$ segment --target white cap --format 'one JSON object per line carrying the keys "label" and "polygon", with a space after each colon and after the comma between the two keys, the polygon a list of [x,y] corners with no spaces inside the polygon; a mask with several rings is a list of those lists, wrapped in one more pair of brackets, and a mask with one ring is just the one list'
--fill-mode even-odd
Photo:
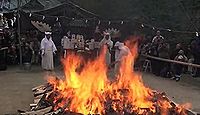
{"label": "white cap", "polygon": [[122,43],[118,41],[117,41],[114,46],[117,47],[119,47],[120,48],[124,46],[124,43]]}
{"label": "white cap", "polygon": [[114,46],[115,47],[117,47],[121,44],[119,43],[121,42],[117,41]]}
{"label": "white cap", "polygon": [[46,35],[51,35],[53,33],[49,32],[45,32]]}
{"label": "white cap", "polygon": [[110,33],[106,32],[105,31],[104,35],[110,35]]}
{"label": "white cap", "polygon": [[124,48],[124,43],[120,43],[119,48],[120,50],[123,46]]}

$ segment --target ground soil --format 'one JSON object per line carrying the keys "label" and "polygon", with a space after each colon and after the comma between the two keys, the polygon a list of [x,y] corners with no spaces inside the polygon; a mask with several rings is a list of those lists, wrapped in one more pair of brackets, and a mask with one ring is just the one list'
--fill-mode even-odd
{"label": "ground soil", "polygon": [[[33,102],[33,97],[31,89],[34,87],[44,83],[45,81],[45,75],[46,77],[49,73],[42,71],[40,67],[38,66],[33,66],[31,71],[28,71],[20,70],[18,66],[14,67],[9,67],[8,70],[4,71],[0,71],[0,114],[15,114],[18,109],[27,110],[29,110],[29,104]],[[193,78],[188,75],[184,75],[180,82],[176,82],[169,79],[155,76],[153,74],[147,73],[142,73],[143,78],[145,85],[153,89],[155,89],[161,92],[166,92],[171,99],[178,103],[185,103],[190,102],[192,105],[192,110],[198,112],[200,112],[200,78]],[[62,76],[62,73],[61,69],[58,69],[54,72],[50,74],[55,74],[58,76]]]}

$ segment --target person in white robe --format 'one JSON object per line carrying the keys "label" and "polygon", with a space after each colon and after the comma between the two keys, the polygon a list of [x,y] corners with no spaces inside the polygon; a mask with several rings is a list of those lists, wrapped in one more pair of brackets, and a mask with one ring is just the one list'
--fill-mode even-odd
{"label": "person in white robe", "polygon": [[100,47],[102,47],[106,45],[107,46],[106,59],[106,64],[108,67],[111,63],[111,50],[113,46],[113,40],[112,42],[111,37],[109,33],[105,33],[104,37],[101,41],[100,43]]}
{"label": "person in white robe", "polygon": [[73,49],[77,48],[77,44],[76,35],[74,34],[72,34],[71,43],[71,48]]}
{"label": "person in white robe", "polygon": [[44,70],[48,70],[49,71],[54,70],[54,67],[53,54],[56,54],[54,53],[58,50],[57,49],[53,41],[52,42],[51,32],[45,32],[45,36],[42,40],[41,43],[41,47],[42,63],[42,67]]}
{"label": "person in white robe", "polygon": [[115,62],[112,63],[111,66],[114,65],[115,65],[114,71],[116,75],[117,73],[118,75],[120,66],[121,64],[123,63],[121,63],[123,58],[126,56],[129,56],[127,55],[131,53],[129,48],[128,47],[123,44],[125,43],[117,42],[116,41],[114,48],[115,46]]}
{"label": "person in white robe", "polygon": [[92,59],[96,58],[97,54],[97,52],[95,50],[95,40],[93,39],[91,39],[89,43],[87,43],[91,56]]}
{"label": "person in white robe", "polygon": [[95,46],[95,40],[93,39],[91,39],[89,43],[87,43],[89,47],[89,50],[94,50]]}
{"label": "person in white robe", "polygon": [[62,43],[64,51],[64,56],[62,57],[66,58],[67,54],[67,52],[69,52],[71,46],[71,42],[69,38],[66,36],[64,36],[62,40]]}

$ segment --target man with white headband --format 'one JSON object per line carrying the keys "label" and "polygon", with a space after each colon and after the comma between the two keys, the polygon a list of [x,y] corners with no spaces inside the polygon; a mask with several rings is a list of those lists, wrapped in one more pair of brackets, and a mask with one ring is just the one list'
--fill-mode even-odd
{"label": "man with white headband", "polygon": [[51,34],[53,33],[49,32],[45,32],[45,36],[42,40],[41,43],[41,47],[42,63],[42,68],[45,70],[52,71],[54,68],[53,54],[56,54],[54,53],[58,50],[57,49],[53,41],[52,40]]}
{"label": "man with white headband", "polygon": [[107,46],[106,58],[106,62],[107,66],[109,66],[111,62],[111,50],[113,46],[113,40],[112,42],[111,37],[109,33],[105,33],[104,38],[101,40],[100,45],[101,47],[106,46]]}

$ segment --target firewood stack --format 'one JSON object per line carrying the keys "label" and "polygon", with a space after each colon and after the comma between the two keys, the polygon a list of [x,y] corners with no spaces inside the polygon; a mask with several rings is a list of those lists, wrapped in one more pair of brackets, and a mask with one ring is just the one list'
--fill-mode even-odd
{"label": "firewood stack", "polygon": [[[18,110],[18,113],[21,115],[82,115],[84,114],[74,112],[67,110],[70,104],[70,99],[66,100],[66,105],[61,108],[57,108],[57,106],[55,106],[63,100],[64,99],[58,99],[55,103],[54,98],[60,93],[55,91],[53,86],[51,84],[47,83],[47,84],[36,87],[32,89],[33,95],[34,95],[34,99],[33,104],[30,104],[30,111],[26,111]],[[171,104],[171,108],[169,108],[168,113],[170,115],[180,115],[180,113],[177,113],[177,104],[170,100],[165,93],[159,93],[155,91],[154,94],[153,99],[151,100],[156,108],[156,113],[154,113],[149,109],[151,108],[139,108],[136,110],[135,108],[133,111],[133,105],[125,104],[127,105],[124,104],[123,100],[112,100],[112,99],[108,97],[106,102],[104,102],[105,108],[105,115],[161,115],[162,111],[160,106],[158,104],[161,100],[169,102]],[[119,89],[118,92],[121,92],[124,96],[130,90],[126,89]],[[197,115],[197,114],[189,110],[185,110],[188,115]],[[117,107],[115,106],[115,111],[113,107],[114,105],[117,105]],[[140,113],[138,112],[142,110],[144,112]]]}

